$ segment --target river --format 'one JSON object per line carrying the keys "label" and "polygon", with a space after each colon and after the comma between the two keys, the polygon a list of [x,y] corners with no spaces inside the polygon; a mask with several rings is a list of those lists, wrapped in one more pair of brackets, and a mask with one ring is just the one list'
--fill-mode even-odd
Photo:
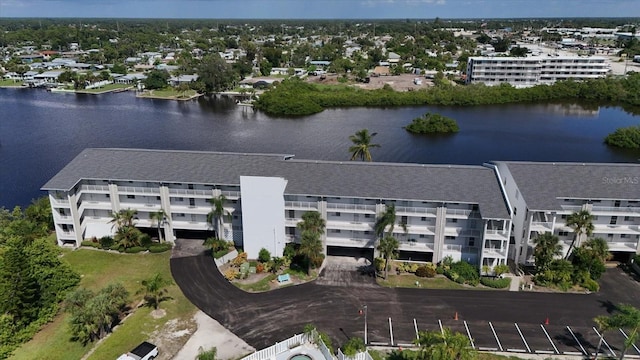
{"label": "river", "polygon": [[[132,93],[93,95],[62,94],[30,89],[0,89],[0,207],[23,205],[44,194],[39,188],[83,149],[89,147],[116,147],[294,154],[298,158],[330,160],[348,160],[349,135],[364,127],[379,134],[373,140],[382,146],[372,150],[373,161],[466,164],[479,165],[486,161],[501,160],[604,162],[637,162],[640,158],[640,152],[612,149],[603,144],[603,138],[618,127],[640,124],[640,116],[633,116],[614,106],[589,111],[575,105],[504,105],[473,107],[437,107],[363,108],[334,109],[302,118],[278,118],[238,107],[231,100],[202,98],[196,101],[182,102],[136,98]],[[426,112],[435,112],[456,119],[460,127],[459,134],[439,137],[417,136],[406,132],[403,127]]]}

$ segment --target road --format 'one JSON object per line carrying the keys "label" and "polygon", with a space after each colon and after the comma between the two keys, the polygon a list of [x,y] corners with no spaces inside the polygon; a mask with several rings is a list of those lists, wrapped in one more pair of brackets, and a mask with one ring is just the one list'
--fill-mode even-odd
{"label": "road", "polygon": [[[436,330],[439,319],[457,331],[463,331],[462,321],[466,321],[472,329],[484,329],[472,335],[475,339],[487,336],[486,324],[490,321],[499,329],[514,329],[514,322],[525,328],[536,328],[548,318],[551,327],[556,326],[561,329],[569,325],[573,328],[590,329],[595,316],[613,311],[614,305],[620,302],[640,306],[640,285],[618,269],[609,269],[601,281],[601,292],[590,294],[580,294],[513,292],[485,290],[450,290],[394,289],[373,286],[352,288],[343,286],[318,285],[313,282],[258,294],[246,293],[228,282],[218,270],[210,256],[202,254],[195,256],[171,258],[171,269],[174,279],[188,299],[200,309],[257,349],[272,345],[276,342],[301,332],[305,324],[311,323],[340,344],[350,337],[362,337],[364,333],[364,320],[358,311],[364,303],[368,308],[368,342],[390,342],[389,317],[392,322],[395,343],[409,343],[415,336],[414,318],[419,330]],[[452,321],[457,311],[459,322]]]}

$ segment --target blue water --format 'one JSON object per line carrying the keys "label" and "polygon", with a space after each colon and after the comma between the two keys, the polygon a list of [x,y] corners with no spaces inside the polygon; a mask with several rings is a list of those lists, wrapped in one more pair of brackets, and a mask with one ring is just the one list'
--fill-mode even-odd
{"label": "blue water", "polygon": [[[637,162],[640,158],[639,152],[612,149],[603,144],[602,138],[619,127],[640,124],[640,117],[631,115],[618,108],[601,108],[595,113],[560,105],[507,105],[459,108],[448,107],[358,108],[328,110],[318,114],[296,119],[271,117],[259,112],[246,111],[227,100],[202,99],[190,102],[138,99],[131,93],[92,95],[61,94],[31,89],[0,89],[0,206],[27,205],[33,198],[43,195],[39,188],[85,147],[116,147],[278,153],[295,154],[297,158],[332,160],[348,160],[349,135],[364,127],[379,134],[373,140],[382,147],[372,151],[374,161],[431,163],[478,164],[492,160],[566,161],[591,162]],[[456,119],[461,129],[458,134],[441,137],[415,136],[401,128],[429,110]]]}

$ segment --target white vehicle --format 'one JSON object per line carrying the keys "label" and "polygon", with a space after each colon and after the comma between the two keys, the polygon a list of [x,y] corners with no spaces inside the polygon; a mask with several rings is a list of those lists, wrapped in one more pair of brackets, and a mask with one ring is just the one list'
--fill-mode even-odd
{"label": "white vehicle", "polygon": [[117,360],[150,360],[155,358],[158,354],[158,350],[157,346],[145,341],[139,345],[129,353],[121,355]]}

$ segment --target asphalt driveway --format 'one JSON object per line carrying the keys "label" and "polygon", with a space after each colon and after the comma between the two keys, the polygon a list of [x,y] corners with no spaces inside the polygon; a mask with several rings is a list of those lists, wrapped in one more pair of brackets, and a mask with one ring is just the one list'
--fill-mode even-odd
{"label": "asphalt driveway", "polygon": [[[375,286],[352,288],[311,283],[288,287],[261,294],[251,294],[238,289],[223,278],[210,256],[201,255],[171,259],[171,271],[176,282],[190,301],[207,314],[257,349],[268,346],[302,331],[305,324],[312,323],[341,344],[349,337],[364,336],[364,318],[357,312],[365,303],[368,308],[368,342],[390,343],[389,317],[391,318],[394,343],[409,343],[415,336],[415,324],[421,330],[438,329],[438,319],[459,328],[464,321],[477,332],[473,338],[487,337],[489,320],[497,329],[512,329],[515,323],[534,332],[548,317],[551,327],[558,326],[560,331],[568,325],[576,328],[591,329],[593,317],[612,311],[612,306],[621,302],[640,306],[638,284],[616,269],[609,269],[603,279],[601,292],[587,295],[581,294],[534,293],[526,292],[404,289],[392,289]],[[457,311],[459,321],[452,320]]]}

